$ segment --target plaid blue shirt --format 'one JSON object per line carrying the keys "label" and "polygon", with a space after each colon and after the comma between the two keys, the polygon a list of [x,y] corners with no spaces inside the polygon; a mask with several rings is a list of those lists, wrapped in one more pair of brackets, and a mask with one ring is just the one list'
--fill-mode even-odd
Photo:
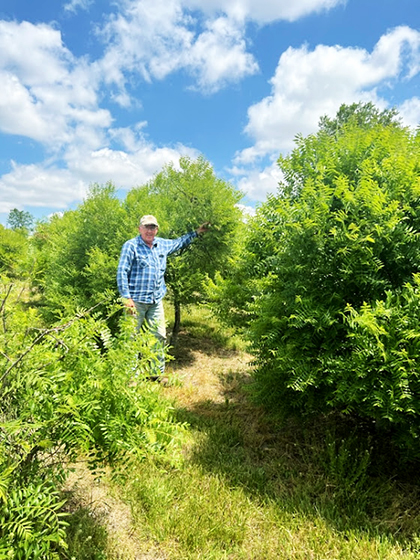
{"label": "plaid blue shirt", "polygon": [[117,271],[117,281],[119,292],[122,297],[143,303],[155,303],[160,301],[166,293],[166,286],[164,278],[167,256],[189,245],[198,234],[194,231],[173,240],[156,237],[151,248],[144,242],[140,235],[123,244]]}

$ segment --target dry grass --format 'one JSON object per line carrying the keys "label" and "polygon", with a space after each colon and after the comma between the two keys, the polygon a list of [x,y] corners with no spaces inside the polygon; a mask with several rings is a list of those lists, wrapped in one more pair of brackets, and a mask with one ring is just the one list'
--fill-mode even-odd
{"label": "dry grass", "polygon": [[243,352],[222,348],[215,348],[213,340],[198,339],[186,331],[182,331],[179,336],[177,348],[172,351],[176,360],[168,364],[167,371],[170,382],[166,393],[175,399],[180,406],[192,407],[201,402],[210,401],[217,404],[225,401],[226,380],[232,372],[236,378],[241,375],[245,378],[249,375],[251,356]]}
{"label": "dry grass", "polygon": [[[139,539],[133,526],[130,506],[120,499],[116,493],[116,488],[110,483],[105,473],[99,480],[82,462],[74,466],[73,472],[67,480],[63,490],[69,497],[68,509],[74,512],[83,511],[92,518],[92,523],[104,528],[106,537],[106,550],[107,558],[111,560],[167,560],[165,555],[163,555],[153,543]],[[84,533],[83,538],[88,540],[91,535]]]}

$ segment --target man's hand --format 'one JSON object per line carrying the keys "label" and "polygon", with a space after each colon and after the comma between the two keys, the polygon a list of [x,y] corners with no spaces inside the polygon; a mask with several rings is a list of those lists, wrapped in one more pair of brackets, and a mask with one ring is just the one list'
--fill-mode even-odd
{"label": "man's hand", "polygon": [[125,306],[127,310],[128,313],[133,315],[136,313],[136,309],[134,301],[130,298],[125,301]]}
{"label": "man's hand", "polygon": [[196,233],[200,235],[201,234],[206,233],[209,229],[211,225],[210,222],[206,222],[202,224],[196,229]]}

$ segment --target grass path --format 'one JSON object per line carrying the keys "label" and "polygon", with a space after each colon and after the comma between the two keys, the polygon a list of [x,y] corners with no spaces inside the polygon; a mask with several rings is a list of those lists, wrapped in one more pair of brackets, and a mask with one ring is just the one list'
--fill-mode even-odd
{"label": "grass path", "polygon": [[[138,530],[134,527],[130,506],[122,499],[118,487],[113,486],[105,477],[97,481],[90,471],[82,464],[74,466],[74,472],[68,479],[65,489],[72,497],[69,510],[80,510],[80,539],[84,541],[91,536],[85,525],[92,520],[91,531],[94,535],[92,539],[100,542],[91,548],[80,541],[80,546],[86,556],[92,555],[92,559],[100,558],[98,546],[106,546],[109,559],[128,560],[165,560],[170,557],[153,540],[137,536]],[[225,402],[225,380],[230,378],[234,391],[235,379],[239,371],[246,377],[249,367],[249,356],[242,352],[223,348],[216,349],[213,341],[195,337],[184,331],[180,335],[175,360],[168,365],[170,384],[161,390],[165,395],[187,409],[192,410],[203,403],[218,405]],[[101,539],[101,529],[102,525],[105,530]]]}
{"label": "grass path", "polygon": [[[415,484],[391,484],[388,480],[368,476],[367,469],[358,468],[364,456],[354,440],[337,447],[336,440],[326,441],[325,434],[332,434],[322,426],[305,427],[294,425],[275,428],[261,409],[250,403],[245,389],[250,379],[249,355],[225,347],[192,326],[181,334],[173,361],[168,368],[171,384],[160,390],[174,402],[174,415],[181,421],[187,422],[189,427],[183,447],[183,462],[176,464],[145,462],[123,487],[93,481],[83,472],[73,478],[73,488],[79,484],[79,497],[108,529],[108,558],[126,560],[275,560],[328,560],[375,560],[414,559],[420,556],[420,539],[415,540],[420,526],[419,495]],[[106,558],[97,554],[90,558]]]}

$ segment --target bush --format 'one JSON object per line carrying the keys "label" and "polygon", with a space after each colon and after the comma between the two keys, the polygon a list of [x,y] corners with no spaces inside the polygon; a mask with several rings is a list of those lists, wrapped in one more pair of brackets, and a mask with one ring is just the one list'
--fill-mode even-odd
{"label": "bush", "polygon": [[28,238],[25,232],[20,230],[15,230],[4,228],[0,223],[0,274],[6,275],[13,278],[19,278],[23,275],[27,274],[29,268],[30,252],[30,246]]}
{"label": "bush", "polygon": [[[87,198],[76,210],[53,216],[48,223],[38,225],[34,238],[37,261],[37,285],[42,291],[43,311],[47,321],[51,322],[65,314],[73,314],[77,308],[88,308],[98,305],[96,309],[105,317],[108,311],[100,304],[103,300],[118,296],[116,281],[116,271],[122,244],[128,237],[132,227],[127,226],[127,215],[116,195],[116,191],[111,183],[104,186],[92,185]],[[115,330],[118,316],[113,316],[110,325]]]}
{"label": "bush", "polygon": [[[47,328],[41,327],[36,310],[17,304],[16,295],[21,293],[21,286],[1,285],[0,316],[0,550],[13,550],[14,558],[55,558],[56,551],[62,546],[64,522],[59,513],[61,505],[57,489],[66,476],[69,463],[77,458],[86,460],[91,469],[99,469],[109,465],[118,470],[129,460],[140,460],[149,454],[160,454],[173,445],[183,433],[183,426],[172,421],[170,407],[161,397],[156,385],[142,381],[141,374],[133,387],[134,369],[146,372],[150,370],[150,361],[158,360],[154,351],[155,339],[145,332],[134,338],[133,316],[122,319],[118,336],[112,336],[105,319],[98,318],[92,310],[82,311]],[[109,314],[120,310],[109,304]]]}
{"label": "bush", "polygon": [[248,323],[249,335],[257,366],[255,377],[256,394],[267,404],[275,408],[291,408],[301,412],[337,409],[387,423],[397,424],[413,444],[420,430],[420,418],[417,403],[420,357],[416,330],[418,323],[418,276],[420,268],[420,137],[394,123],[363,126],[350,118],[332,135],[322,129],[317,135],[298,139],[296,148],[290,156],[279,160],[285,179],[278,193],[261,206],[250,228],[241,271],[254,287],[252,298],[242,307],[252,320]]}

